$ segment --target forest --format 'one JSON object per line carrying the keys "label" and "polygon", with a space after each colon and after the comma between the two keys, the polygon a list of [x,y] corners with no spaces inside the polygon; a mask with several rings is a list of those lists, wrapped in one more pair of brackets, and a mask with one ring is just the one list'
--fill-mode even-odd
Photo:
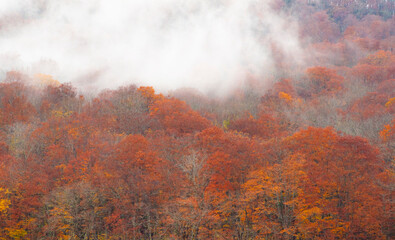
{"label": "forest", "polygon": [[44,73],[30,76],[18,71],[8,71],[0,83],[0,239],[95,239],[100,240],[123,239],[395,239],[394,201],[395,171],[395,2],[390,0],[330,0],[326,1],[302,0],[273,0],[273,9],[297,16],[300,23],[299,36],[305,49],[312,53],[303,69],[290,65],[283,52],[273,42],[272,49],[277,70],[263,81],[252,74],[245,79],[245,83],[224,97],[211,96],[194,89],[184,88],[162,93],[150,86],[125,85],[116,89],[105,89],[94,95],[85,94],[71,84]]}

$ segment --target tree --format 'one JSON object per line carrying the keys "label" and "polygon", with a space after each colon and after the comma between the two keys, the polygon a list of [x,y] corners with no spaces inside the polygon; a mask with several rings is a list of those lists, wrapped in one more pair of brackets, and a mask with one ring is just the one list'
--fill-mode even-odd
{"label": "tree", "polygon": [[107,214],[106,209],[104,206],[106,200],[99,191],[86,182],[81,182],[74,185],[56,189],[46,196],[44,209],[45,219],[41,238],[52,239],[96,239],[105,236],[106,232],[104,220]]}
{"label": "tree", "polygon": [[359,137],[339,136],[331,128],[321,129],[310,128],[297,133],[285,140],[285,144],[292,154],[302,155],[305,160],[303,167],[307,177],[300,186],[303,194],[299,195],[301,204],[296,213],[296,225],[298,229],[298,235],[304,238],[318,237],[327,239],[336,238],[378,238],[382,237],[380,218],[382,203],[378,193],[383,190],[373,181],[383,170],[383,162],[378,157],[377,149],[371,147],[365,139]]}
{"label": "tree", "polygon": [[212,207],[209,216],[212,220],[205,227],[212,230],[210,235],[205,238],[212,238],[219,237],[243,239],[248,238],[249,234],[249,230],[247,225],[240,217],[238,213],[240,209],[240,201],[242,197],[241,191],[242,187],[246,180],[248,173],[263,161],[262,157],[259,153],[258,148],[258,143],[244,135],[233,132],[225,132],[217,127],[213,127],[205,130],[197,135],[197,148],[202,149],[207,155],[207,167],[211,172],[208,184],[205,190],[205,197]]}
{"label": "tree", "polygon": [[286,159],[280,164],[270,165],[251,172],[248,177],[248,181],[243,186],[245,196],[243,200],[245,210],[241,216],[251,225],[256,238],[275,239],[292,239],[297,234],[297,230],[295,226],[296,216],[296,212],[302,202],[298,201],[298,196],[302,194],[302,190],[300,186],[306,176],[303,167],[305,161],[302,156],[294,156],[294,157]]}
{"label": "tree", "polygon": [[314,96],[321,95],[335,94],[341,90],[344,79],[343,77],[338,75],[334,70],[323,67],[313,67],[306,70],[307,75],[308,79],[308,91],[309,91],[308,95]]}
{"label": "tree", "polygon": [[150,112],[151,116],[159,120],[163,127],[170,133],[179,135],[186,134],[190,134],[195,132],[200,131],[210,126],[210,122],[206,119],[201,116],[197,112],[192,110],[186,103],[177,99],[172,99],[162,98],[155,101],[150,107]]}
{"label": "tree", "polygon": [[160,213],[159,208],[162,195],[163,184],[161,170],[166,168],[166,162],[162,159],[158,158],[156,153],[150,150],[150,145],[146,138],[140,135],[129,135],[116,145],[114,154],[107,159],[102,170],[103,180],[106,187],[106,192],[105,196],[110,199],[110,215],[105,219],[108,226],[111,230],[112,236],[126,239],[131,237],[136,238],[145,238],[149,239],[160,234]]}
{"label": "tree", "polygon": [[23,83],[19,82],[12,82],[8,83],[0,83],[0,106],[1,110],[0,115],[0,126],[4,127],[6,125],[12,124],[16,122],[27,122],[35,115],[36,111],[32,105],[27,98],[27,90]]}

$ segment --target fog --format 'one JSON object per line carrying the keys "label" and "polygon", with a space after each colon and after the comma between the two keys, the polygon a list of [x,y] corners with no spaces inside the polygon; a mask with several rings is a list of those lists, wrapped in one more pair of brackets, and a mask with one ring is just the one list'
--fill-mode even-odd
{"label": "fog", "polygon": [[203,92],[226,93],[243,84],[247,76],[253,76],[262,81],[269,79],[278,72],[273,59],[273,44],[285,57],[290,64],[301,64],[301,49],[298,37],[298,26],[294,20],[280,11],[272,8],[271,1],[265,0],[121,0],[108,1],[104,0],[59,0],[55,1],[37,0],[0,0],[0,80],[7,71],[15,70],[23,72],[30,76],[38,73],[49,74],[61,82],[70,82],[77,87],[91,90],[116,87],[127,84],[150,85],[161,91],[171,90],[184,87],[195,88]]}

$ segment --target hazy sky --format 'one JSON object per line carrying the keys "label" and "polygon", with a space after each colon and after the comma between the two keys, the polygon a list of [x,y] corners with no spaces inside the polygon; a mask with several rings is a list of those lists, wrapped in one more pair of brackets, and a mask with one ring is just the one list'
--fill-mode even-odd
{"label": "hazy sky", "polygon": [[184,87],[196,88],[204,92],[211,91],[226,92],[241,84],[247,74],[263,77],[275,72],[272,60],[271,45],[274,41],[291,60],[296,58],[300,50],[295,22],[271,8],[268,0],[98,0],[0,0],[0,79],[8,70],[19,70],[31,75],[38,73],[49,74],[61,82],[71,82],[78,87],[114,88],[124,84],[135,83],[141,85],[151,85],[160,90],[169,90]]}

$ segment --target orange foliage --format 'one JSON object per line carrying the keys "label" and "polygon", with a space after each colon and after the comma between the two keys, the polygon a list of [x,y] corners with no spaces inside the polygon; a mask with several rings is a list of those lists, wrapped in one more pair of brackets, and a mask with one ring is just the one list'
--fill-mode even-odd
{"label": "orange foliage", "polygon": [[36,111],[33,106],[28,100],[26,95],[27,89],[22,83],[18,82],[13,82],[9,83],[0,83],[0,102],[1,106],[0,119],[0,124],[5,125],[12,124],[18,122],[25,122],[29,121],[29,119],[35,115]]}
{"label": "orange foliage", "polygon": [[344,79],[343,77],[338,75],[334,70],[323,67],[314,67],[306,70],[307,75],[308,77],[310,90],[312,95],[317,96],[317,95],[334,94],[338,92],[343,88],[342,86]]}
{"label": "orange foliage", "polygon": [[210,125],[209,121],[201,116],[197,112],[192,110],[186,103],[177,99],[171,99],[163,98],[155,101],[150,107],[150,112],[151,116],[159,120],[166,130],[167,129],[170,133],[179,134],[187,134],[202,130],[206,128]]}
{"label": "orange foliage", "polygon": [[363,139],[357,137],[339,136],[331,129],[319,129],[309,128],[286,139],[286,144],[293,154],[302,155],[305,160],[302,168],[306,173],[306,179],[302,181],[301,187],[302,191],[299,196],[303,198],[296,214],[297,224],[302,238],[308,238],[315,236],[321,236],[326,239],[343,238],[348,235],[358,238],[381,238],[382,234],[380,230],[380,216],[382,210],[379,195],[384,190],[369,180],[373,176],[377,176],[383,171],[383,164],[377,156],[377,150],[372,147]]}

